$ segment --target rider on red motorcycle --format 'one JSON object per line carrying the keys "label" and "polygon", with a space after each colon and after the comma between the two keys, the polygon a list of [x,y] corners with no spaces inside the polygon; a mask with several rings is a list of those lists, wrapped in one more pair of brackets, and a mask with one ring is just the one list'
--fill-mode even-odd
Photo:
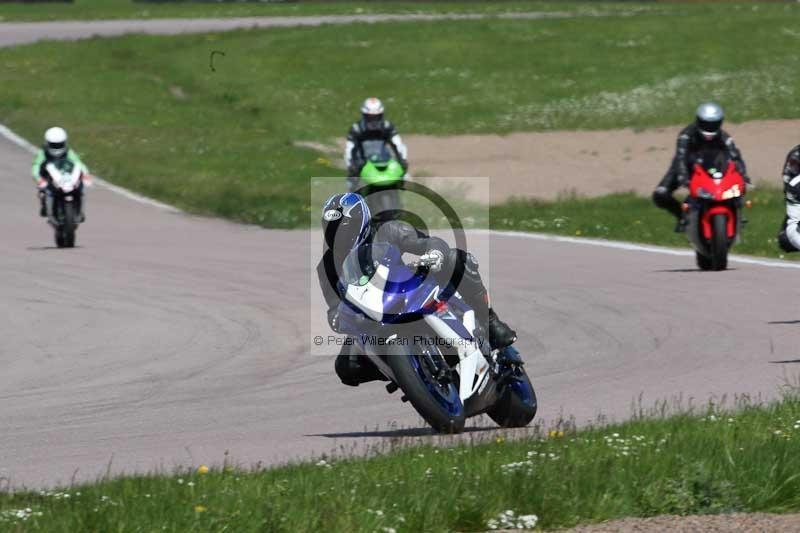
{"label": "rider on red motorcycle", "polygon": [[735,164],[747,183],[750,183],[746,170],[745,164],[732,138],[721,128],[724,118],[724,111],[718,104],[711,102],[701,104],[697,109],[695,122],[683,129],[678,137],[676,151],[669,170],[659,183],[652,196],[655,205],[670,212],[679,220],[674,231],[679,232],[684,231],[685,225],[681,203],[672,196],[677,188],[687,185],[690,177],[692,168],[697,154],[711,150],[726,151]]}

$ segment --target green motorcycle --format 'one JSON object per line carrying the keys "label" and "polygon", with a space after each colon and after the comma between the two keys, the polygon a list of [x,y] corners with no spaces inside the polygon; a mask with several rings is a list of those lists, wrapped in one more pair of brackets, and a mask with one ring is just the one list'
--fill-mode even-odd
{"label": "green motorcycle", "polygon": [[373,140],[363,142],[362,151],[365,161],[359,175],[360,179],[357,187],[365,198],[373,214],[400,209],[399,193],[396,186],[405,180],[405,170],[401,164],[400,159],[388,143],[381,140]]}

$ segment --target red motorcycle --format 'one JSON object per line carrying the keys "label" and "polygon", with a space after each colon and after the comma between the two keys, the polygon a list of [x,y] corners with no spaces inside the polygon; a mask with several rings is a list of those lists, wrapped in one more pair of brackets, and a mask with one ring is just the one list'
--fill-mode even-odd
{"label": "red motorcycle", "polygon": [[724,152],[714,152],[707,154],[700,154],[696,160],[689,184],[689,195],[682,206],[688,217],[686,231],[695,250],[697,264],[700,269],[718,271],[727,269],[728,250],[737,242],[742,224],[741,210],[746,189],[746,182],[735,164]]}

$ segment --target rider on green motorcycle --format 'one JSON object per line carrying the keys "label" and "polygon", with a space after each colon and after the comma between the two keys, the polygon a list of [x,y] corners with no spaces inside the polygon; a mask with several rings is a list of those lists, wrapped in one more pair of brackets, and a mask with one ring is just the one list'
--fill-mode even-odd
{"label": "rider on green motorcycle", "polygon": [[[35,156],[32,167],[32,175],[38,189],[38,194],[40,201],[40,217],[48,217],[48,209],[47,205],[49,178],[46,168],[47,164],[52,163],[57,165],[64,160],[81,167],[83,173],[88,175],[89,171],[76,152],[67,146],[67,133],[62,127],[52,127],[45,131],[43,144]],[[80,221],[84,222],[85,218],[83,206],[86,202],[82,201],[81,206]]]}
{"label": "rider on green motorcycle", "polygon": [[383,145],[388,145],[393,151],[404,176],[408,168],[407,157],[407,149],[395,127],[389,120],[384,119],[384,106],[378,98],[367,98],[361,106],[361,119],[352,125],[348,133],[344,156],[344,161],[348,170],[348,182],[351,191],[357,190],[359,181],[362,177],[362,172],[369,163],[370,156],[376,156],[380,151],[371,149],[371,154],[365,154],[365,147],[378,141]]}

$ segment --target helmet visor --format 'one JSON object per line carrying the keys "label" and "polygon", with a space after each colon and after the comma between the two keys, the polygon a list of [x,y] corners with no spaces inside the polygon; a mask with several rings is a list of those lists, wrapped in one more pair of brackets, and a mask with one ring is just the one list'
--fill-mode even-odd
{"label": "helmet visor", "polygon": [[368,131],[376,131],[381,129],[383,122],[383,114],[363,114],[364,119],[365,127]]}
{"label": "helmet visor", "polygon": [[57,143],[47,143],[46,147],[46,151],[51,155],[56,156],[60,156],[64,154],[66,150],[66,142],[59,142]]}
{"label": "helmet visor", "polygon": [[326,224],[324,228],[324,233],[325,241],[329,249],[338,257],[344,257],[354,248],[358,240],[360,228],[357,224],[352,223],[352,221],[340,219]]}
{"label": "helmet visor", "polygon": [[714,137],[720,131],[721,127],[722,121],[718,120],[714,121],[709,121],[698,119],[697,124],[699,131],[705,136],[709,136]]}

